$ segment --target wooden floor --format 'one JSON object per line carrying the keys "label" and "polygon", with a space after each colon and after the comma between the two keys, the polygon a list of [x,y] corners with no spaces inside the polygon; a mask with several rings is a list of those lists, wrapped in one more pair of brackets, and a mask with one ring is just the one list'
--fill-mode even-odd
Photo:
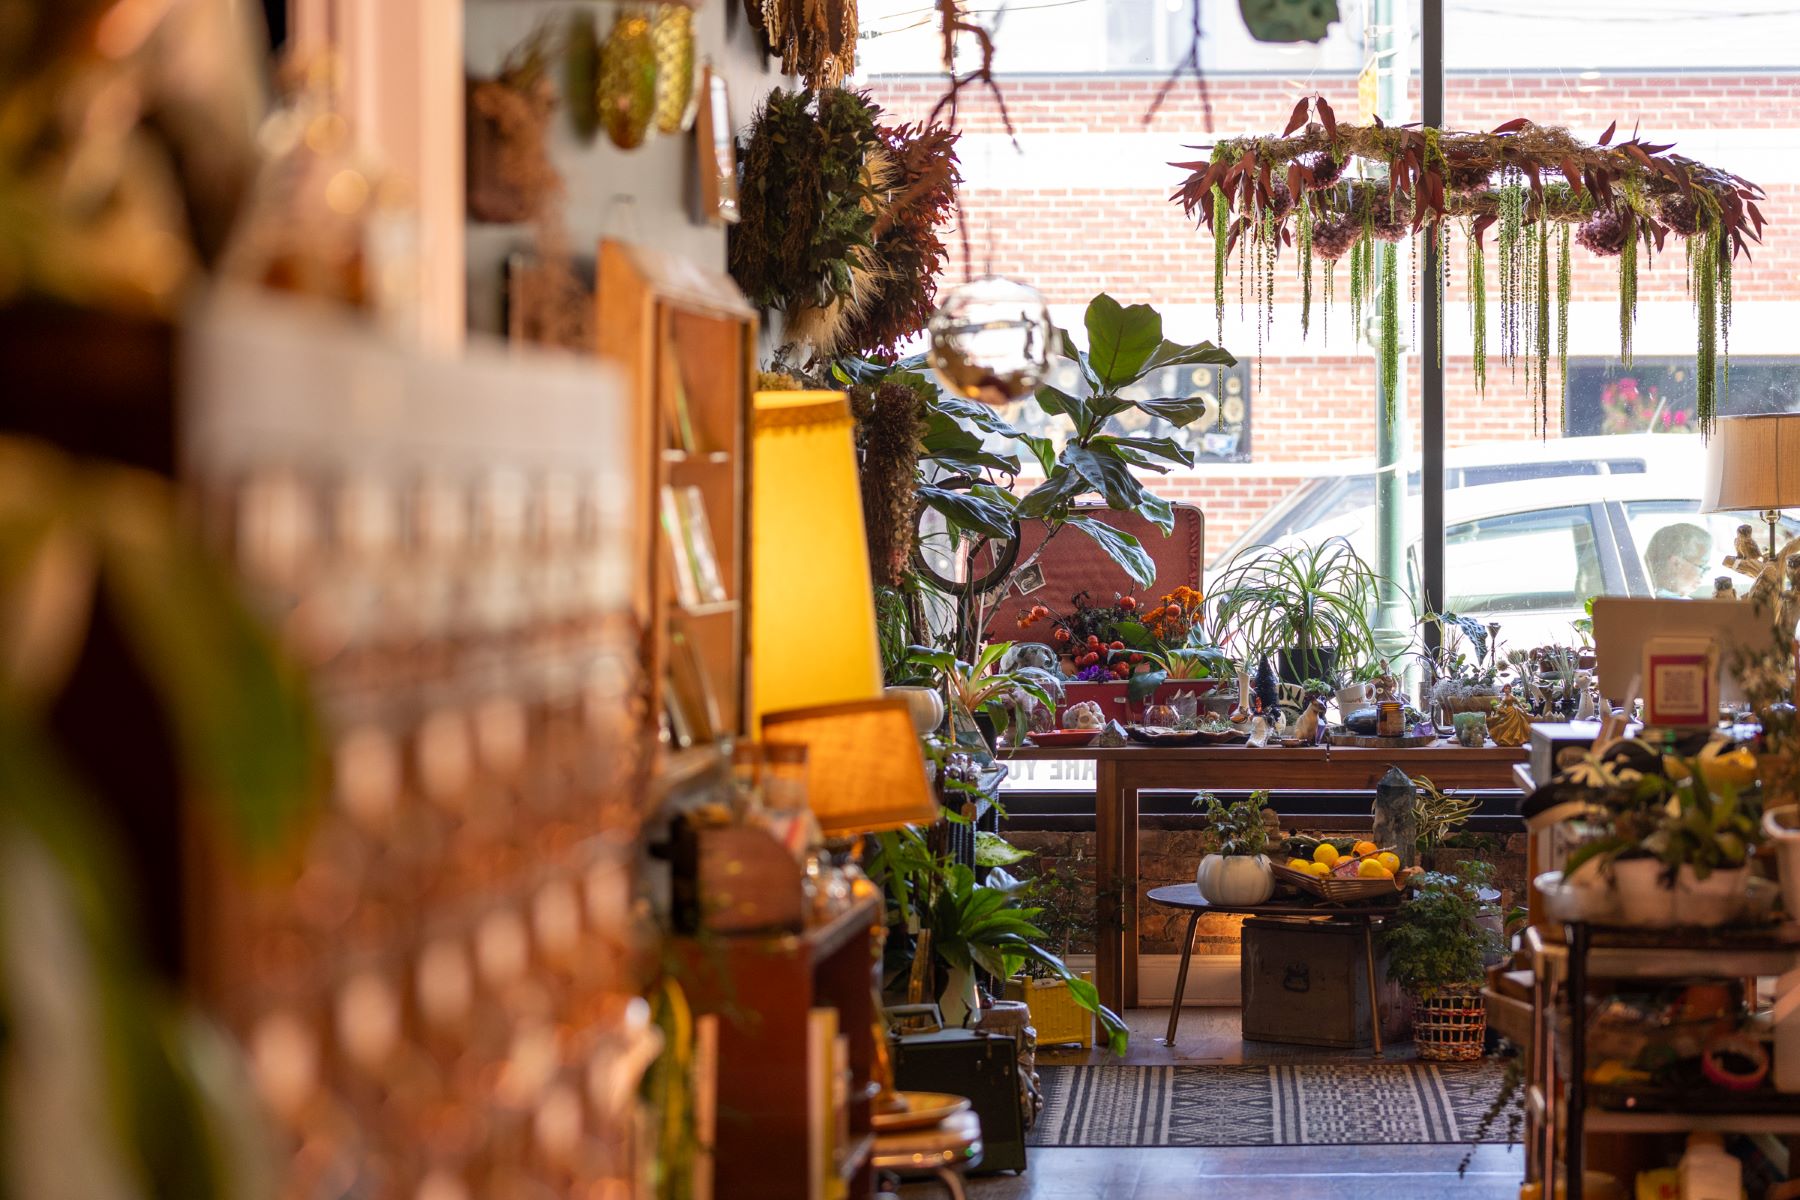
{"label": "wooden floor", "polygon": [[[1464,1179],[1456,1171],[1464,1146],[1388,1146],[1207,1148],[1031,1148],[1028,1171],[1019,1176],[1004,1174],[968,1180],[968,1200],[1340,1200],[1516,1200],[1523,1171],[1523,1151],[1518,1147],[1480,1146]],[[1368,1051],[1335,1051],[1282,1044],[1241,1041],[1236,1008],[1188,1008],[1182,1015],[1175,1049],[1163,1045],[1168,1009],[1140,1009],[1128,1013],[1132,1047],[1124,1063],[1141,1065],[1190,1065],[1370,1057]],[[1074,1065],[1113,1060],[1101,1051],[1047,1050],[1039,1058],[1045,1065]],[[937,1183],[910,1183],[898,1192],[904,1200],[934,1200],[946,1194]],[[1389,1047],[1388,1060],[1412,1058],[1411,1044]]]}

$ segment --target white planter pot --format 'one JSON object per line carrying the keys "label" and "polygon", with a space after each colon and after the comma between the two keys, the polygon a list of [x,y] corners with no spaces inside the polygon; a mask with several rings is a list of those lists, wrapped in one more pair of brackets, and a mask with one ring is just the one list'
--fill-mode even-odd
{"label": "white planter pot", "polygon": [[1677,923],[1677,898],[1675,889],[1663,886],[1661,878],[1665,868],[1657,859],[1631,859],[1614,862],[1612,870],[1619,907],[1619,921],[1624,925],[1653,928],[1671,927]]}
{"label": "white planter pot", "polygon": [[1350,684],[1338,690],[1335,699],[1339,715],[1340,722],[1358,709],[1369,705],[1372,694],[1372,687],[1365,683]]}
{"label": "white planter pot", "polygon": [[942,723],[945,713],[944,697],[935,688],[912,685],[897,685],[884,688],[884,695],[891,699],[900,699],[906,702],[916,732],[922,737],[934,732]]}
{"label": "white planter pot", "polygon": [[1535,884],[1542,898],[1545,913],[1553,920],[1561,922],[1613,923],[1617,918],[1617,894],[1592,871],[1586,871],[1574,882],[1565,880],[1562,872],[1546,872],[1536,877]]}
{"label": "white planter pot", "polygon": [[969,1022],[971,1014],[977,1012],[980,1002],[973,971],[963,967],[954,967],[949,970],[947,983],[940,998],[940,1012],[946,1028],[960,1028]]}
{"label": "white planter pot", "polygon": [[1769,808],[1763,815],[1763,830],[1776,845],[1780,869],[1780,883],[1784,907],[1791,920],[1800,916],[1800,805],[1788,804]]}
{"label": "white planter pot", "polygon": [[1273,895],[1275,883],[1267,856],[1209,854],[1203,858],[1196,871],[1196,882],[1202,896],[1211,904],[1239,907],[1264,903]]}
{"label": "white planter pot", "polygon": [[1675,890],[1677,915],[1681,924],[1710,927],[1722,925],[1738,920],[1744,911],[1749,871],[1747,866],[1727,870],[1715,869],[1704,880],[1698,879],[1690,866],[1683,865],[1678,872]]}

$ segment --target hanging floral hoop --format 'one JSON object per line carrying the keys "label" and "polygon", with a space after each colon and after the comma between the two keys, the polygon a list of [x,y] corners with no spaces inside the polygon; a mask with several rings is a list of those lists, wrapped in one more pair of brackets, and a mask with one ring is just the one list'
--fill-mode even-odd
{"label": "hanging floral hoop", "polygon": [[1614,144],[1615,122],[1591,145],[1561,129],[1517,118],[1484,133],[1406,126],[1340,124],[1322,96],[1299,100],[1283,136],[1222,140],[1206,160],[1170,164],[1191,173],[1170,198],[1211,231],[1215,241],[1215,307],[1222,326],[1230,253],[1239,251],[1240,305],[1247,276],[1258,303],[1259,340],[1271,312],[1276,259],[1283,248],[1295,248],[1302,289],[1302,333],[1309,331],[1316,258],[1324,260],[1325,303],[1332,300],[1336,262],[1349,259],[1352,324],[1360,323],[1364,305],[1381,302],[1382,389],[1391,407],[1398,366],[1398,251],[1380,252],[1377,242],[1397,243],[1421,235],[1438,239],[1440,269],[1446,270],[1449,227],[1460,224],[1466,240],[1477,386],[1486,382],[1486,233],[1498,234],[1502,361],[1525,361],[1528,385],[1537,392],[1541,426],[1548,430],[1548,369],[1553,329],[1561,381],[1565,390],[1570,237],[1593,254],[1619,258],[1621,355],[1629,363],[1639,261],[1663,250],[1670,235],[1683,240],[1698,320],[1697,414],[1702,432],[1709,432],[1716,406],[1714,368],[1722,351],[1728,359],[1732,261],[1762,239],[1762,188],[1637,137]]}

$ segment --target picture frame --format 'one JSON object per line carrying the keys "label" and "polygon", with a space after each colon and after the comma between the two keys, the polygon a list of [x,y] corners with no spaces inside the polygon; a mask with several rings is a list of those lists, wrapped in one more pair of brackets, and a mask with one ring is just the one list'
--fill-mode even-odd
{"label": "picture frame", "polygon": [[695,125],[696,165],[696,220],[703,224],[726,225],[737,223],[740,216],[735,142],[727,81],[707,62],[702,72],[698,118]]}

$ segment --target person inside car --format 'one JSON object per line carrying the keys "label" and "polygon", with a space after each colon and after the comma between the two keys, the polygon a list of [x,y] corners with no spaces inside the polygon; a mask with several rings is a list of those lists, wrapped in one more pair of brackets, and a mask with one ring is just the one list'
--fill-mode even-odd
{"label": "person inside car", "polygon": [[1700,594],[1710,563],[1712,536],[1703,526],[1683,522],[1665,526],[1650,537],[1645,550],[1645,563],[1649,578],[1658,598],[1692,598]]}

